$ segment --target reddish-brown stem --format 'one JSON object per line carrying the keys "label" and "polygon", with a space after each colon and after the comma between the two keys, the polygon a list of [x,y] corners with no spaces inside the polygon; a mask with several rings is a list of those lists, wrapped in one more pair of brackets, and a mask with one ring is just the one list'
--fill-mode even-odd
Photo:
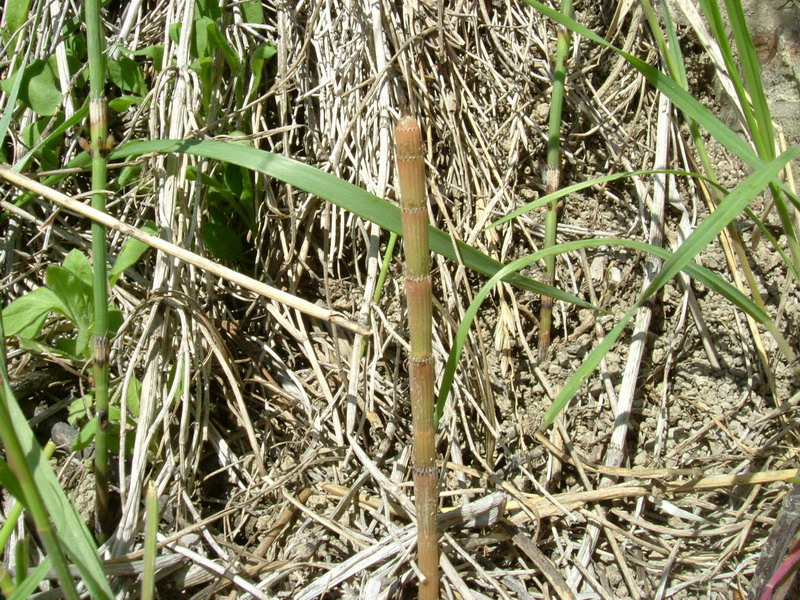
{"label": "reddish-brown stem", "polygon": [[434,400],[434,359],[432,353],[432,310],[428,231],[429,226],[421,131],[416,119],[405,113],[398,122],[396,130],[397,162],[400,186],[406,272],[405,278],[409,320],[410,344],[409,371],[413,429],[415,496],[416,500],[418,564],[424,580],[419,584],[419,600],[437,600],[439,596],[439,559],[437,523],[438,501],[438,474],[435,461]]}

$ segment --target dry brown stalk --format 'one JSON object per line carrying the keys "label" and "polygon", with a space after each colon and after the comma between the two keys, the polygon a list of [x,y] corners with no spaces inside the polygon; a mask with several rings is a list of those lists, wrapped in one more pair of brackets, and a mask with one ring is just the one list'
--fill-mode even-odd
{"label": "dry brown stalk", "polygon": [[421,131],[416,119],[405,111],[396,126],[397,163],[400,187],[406,270],[406,285],[410,338],[409,374],[412,409],[414,456],[414,479],[416,504],[418,564],[424,578],[419,587],[419,600],[431,600],[439,598],[439,559],[436,521],[438,509],[438,475],[435,458],[434,405],[434,361],[432,353],[432,308],[428,232],[429,225]]}

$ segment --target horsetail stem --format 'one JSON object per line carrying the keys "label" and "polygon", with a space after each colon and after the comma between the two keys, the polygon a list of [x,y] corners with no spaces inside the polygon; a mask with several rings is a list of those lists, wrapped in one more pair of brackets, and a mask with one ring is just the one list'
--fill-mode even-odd
{"label": "horsetail stem", "polygon": [[[108,310],[106,229],[102,224],[92,221],[92,261],[93,265],[94,337],[93,364],[96,429],[95,439],[96,445],[94,463],[98,537],[104,539],[110,532],[108,465],[108,373]],[[89,105],[90,119],[90,142],[92,158],[92,207],[105,213],[106,205],[104,192],[107,182],[106,160],[108,149],[107,139],[108,135],[106,100],[104,92],[105,74],[104,38],[101,26],[99,0],[86,0],[85,17],[90,85]]]}
{"label": "horsetail stem", "polygon": [[[560,27],[557,36],[557,45],[549,120],[548,148],[546,178],[546,193],[551,194],[558,190],[561,175],[560,162],[560,132],[563,102],[565,90],[566,68],[566,60],[569,49],[570,34],[565,28]],[[551,340],[551,331],[553,298],[542,295],[541,300],[538,357],[541,362],[547,358]],[[557,200],[553,200],[546,207],[544,249],[556,246],[557,220]],[[555,254],[545,258],[545,271],[544,282],[552,286],[555,281]],[[572,0],[562,0],[562,13],[571,17],[572,7]]]}
{"label": "horsetail stem", "polygon": [[428,233],[429,226],[421,131],[418,122],[404,110],[396,128],[396,145],[406,268],[405,279],[408,309],[410,340],[409,372],[412,413],[414,458],[414,480],[416,504],[418,564],[424,578],[419,587],[419,600],[434,600],[439,598],[439,558],[437,526],[438,496],[438,474],[435,461],[434,400],[434,361],[432,353],[432,307]]}

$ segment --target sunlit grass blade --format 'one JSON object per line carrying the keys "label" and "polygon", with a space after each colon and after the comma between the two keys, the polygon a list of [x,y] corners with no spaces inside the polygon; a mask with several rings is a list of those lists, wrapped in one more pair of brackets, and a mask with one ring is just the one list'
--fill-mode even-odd
{"label": "sunlit grass blade", "polygon": [[31,597],[33,593],[47,574],[51,566],[51,562],[48,558],[44,558],[33,570],[29,571],[25,579],[22,583],[18,584],[11,595],[7,596],[7,600],[26,600]]}
{"label": "sunlit grass blade", "polygon": [[[650,245],[640,241],[615,238],[596,238],[570,242],[523,257],[508,264],[482,286],[465,312],[456,334],[443,374],[437,401],[436,420],[437,425],[443,413],[452,385],[457,367],[472,324],[477,313],[489,293],[507,272],[518,271],[540,260],[546,256],[577,251],[583,249],[602,247],[625,247],[651,254],[663,260],[671,258],[673,253],[663,248]],[[690,260],[682,269],[694,279],[729,301],[734,305],[751,316],[771,333],[789,362],[795,361],[795,354],[782,335],[777,329],[774,322],[763,309],[720,276]]]}
{"label": "sunlit grass blade", "polygon": [[62,489],[52,468],[11,391],[5,359],[5,337],[0,316],[0,398],[4,414],[0,418],[0,426],[4,432],[2,439],[8,453],[8,443],[12,440],[18,446],[23,456],[22,477],[18,477],[25,497],[24,501],[28,510],[37,511],[30,501],[40,498],[43,505],[35,516],[37,523],[53,520],[55,539],[48,546],[49,557],[62,583],[62,591],[67,598],[75,597],[73,579],[68,570],[64,571],[66,564],[59,564],[59,547],[63,549],[77,568],[92,597],[102,600],[111,599],[113,595],[104,574],[96,546],[83,520]]}
{"label": "sunlit grass blade", "polygon": [[[161,140],[157,141],[133,142],[112,151],[110,158],[124,158],[150,153],[163,153],[176,152],[213,159],[238,165],[277,179],[321,198],[372,222],[389,231],[402,236],[400,210],[389,202],[372,194],[361,188],[306,164],[269,152],[226,142],[190,140]],[[459,255],[467,267],[490,276],[502,268],[502,264],[471,246],[453,239],[441,230],[429,227],[430,250],[456,261]],[[518,288],[549,296],[556,300],[570,303],[587,308],[594,308],[591,304],[574,295],[518,274],[511,274],[504,280]]]}
{"label": "sunlit grass blade", "polygon": [[731,152],[753,167],[761,166],[762,161],[745,141],[667,75],[635,56],[617,47],[579,23],[535,0],[523,0],[527,3],[552,19],[566,26],[574,32],[588,39],[611,49],[622,56],[647,79],[650,84],[663,93],[688,117],[696,121]]}
{"label": "sunlit grass blade", "polygon": [[573,184],[546,195],[526,204],[503,217],[486,226],[486,229],[491,229],[530,211],[578,191],[600,184],[620,179],[647,175],[668,174],[698,178],[703,180],[723,191],[726,190],[715,182],[704,176],[694,172],[666,169],[668,170],[645,170],[617,173],[612,174]]}
{"label": "sunlit grass blade", "polygon": [[738,216],[753,199],[761,193],[787,163],[800,155],[800,146],[788,150],[771,162],[756,170],[732,190],[715,212],[706,218],[684,242],[678,250],[667,260],[637,301],[614,328],[588,356],[574,374],[567,382],[546,413],[542,427],[547,428],[580,388],[588,377],[597,367],[604,356],[622,332],[636,311],[641,306],[676,274],[687,266],[699,252],[703,250],[729,222]]}

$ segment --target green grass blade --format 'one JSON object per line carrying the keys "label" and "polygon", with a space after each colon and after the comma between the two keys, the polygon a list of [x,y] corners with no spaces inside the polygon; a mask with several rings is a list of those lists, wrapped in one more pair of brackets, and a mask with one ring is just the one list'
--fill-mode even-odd
{"label": "green grass blade", "polygon": [[40,140],[23,156],[12,166],[14,170],[21,173],[27,165],[31,158],[43,147],[62,136],[67,130],[81,122],[88,115],[89,109],[88,99],[73,115],[56,128],[48,135]]}
{"label": "green grass blade", "polygon": [[645,299],[655,292],[677,273],[715,238],[727,224],[740,215],[752,200],[760,194],[785,166],[788,162],[800,155],[800,146],[789,149],[778,157],[755,171],[733,189],[713,213],[698,226],[675,253],[664,264],[659,272],[643,294]]}
{"label": "green grass blade", "polygon": [[668,174],[692,177],[701,179],[723,191],[727,191],[711,179],[697,173],[679,170],[641,170],[630,172],[616,173],[574,184],[561,189],[555,192],[541,197],[515,210],[511,213],[486,226],[486,229],[491,229],[534,209],[547,204],[552,201],[592,186],[624,178],[647,175]]}
{"label": "green grass blade", "polygon": [[[306,164],[269,152],[237,144],[215,141],[183,140],[160,140],[129,143],[113,151],[110,158],[124,158],[150,153],[183,153],[235,164],[283,181],[334,204],[376,224],[391,232],[402,235],[400,211],[396,206],[354,185]],[[429,231],[431,250],[453,260],[460,256],[466,266],[489,276],[494,275],[503,265],[471,246],[459,241],[454,242],[452,238],[441,230],[431,227]],[[574,295],[512,272],[504,280],[520,288],[587,308],[594,308],[591,304]]]}
{"label": "green grass blade", "polygon": [[[606,247],[625,247],[651,254],[663,260],[671,259],[673,253],[663,248],[637,241],[614,238],[596,238],[570,242],[523,257],[507,265],[487,282],[479,291],[465,312],[446,363],[437,400],[436,421],[437,425],[443,413],[445,405],[451,389],[457,367],[473,321],[481,305],[497,282],[508,272],[517,271],[550,255],[555,255],[589,248]],[[775,326],[774,322],[764,310],[719,275],[693,262],[689,262],[682,268],[687,274],[713,291],[719,294],[760,323],[774,336],[789,362],[794,361],[795,355]]]}
{"label": "green grass blade", "polygon": [[28,600],[47,574],[51,566],[49,558],[45,557],[34,569],[28,572],[26,578],[15,588],[14,593],[9,596],[7,600]]}
{"label": "green grass blade", "polygon": [[771,160],[775,155],[774,133],[772,125],[772,119],[768,103],[763,89],[760,62],[755,50],[739,0],[725,0],[728,15],[748,91],[752,102],[756,126],[756,131],[750,131],[762,160]]}
{"label": "green grass blade", "polygon": [[755,171],[732,190],[715,212],[705,219],[664,264],[651,283],[636,302],[617,325],[588,356],[555,399],[545,415],[542,428],[547,428],[580,388],[591,373],[596,369],[603,357],[614,343],[637,310],[670,279],[682,269],[686,268],[696,255],[706,247],[727,224],[742,212],[747,205],[766,188],[769,183],[789,161],[800,155],[800,146],[788,150],[774,160]]}
{"label": "green grass blade", "polygon": [[622,56],[644,76],[650,84],[663,93],[689,118],[696,121],[731,152],[751,166],[756,167],[761,166],[762,161],[745,141],[668,76],[659,70],[627,52],[618,48],[584,26],[535,0],[523,0],[544,14],[582,36],[615,51]]}

